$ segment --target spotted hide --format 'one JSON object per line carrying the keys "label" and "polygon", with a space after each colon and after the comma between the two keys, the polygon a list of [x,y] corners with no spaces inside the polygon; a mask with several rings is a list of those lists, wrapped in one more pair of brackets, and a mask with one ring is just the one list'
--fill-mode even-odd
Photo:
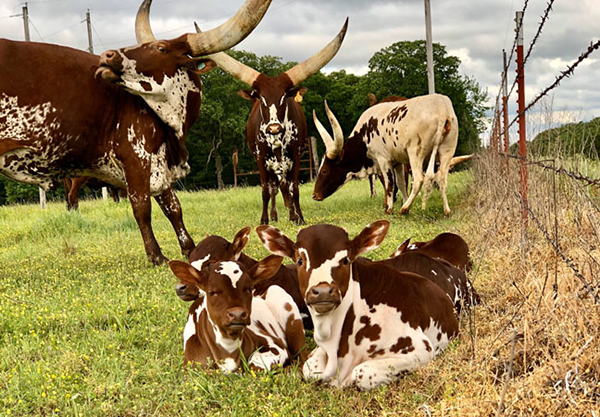
{"label": "spotted hide", "polygon": [[[252,107],[246,128],[246,137],[248,145],[256,160],[261,182],[263,207],[260,224],[268,224],[269,220],[277,221],[276,196],[280,188],[285,205],[289,210],[289,220],[297,224],[305,223],[300,207],[299,188],[300,156],[306,142],[307,124],[300,103],[307,88],[298,86],[307,78],[315,73],[332,59],[339,49],[345,35],[348,20],[335,38],[314,56],[274,77],[270,77],[251,68],[222,52],[208,56],[221,68],[248,85],[253,89],[239,91],[240,96],[252,102]],[[268,213],[269,200],[271,204],[271,209]]]}
{"label": "spotted hide", "polygon": [[410,251],[424,254],[433,258],[444,259],[456,267],[463,270],[470,271],[472,267],[472,263],[470,259],[468,245],[462,237],[453,233],[446,232],[438,235],[432,240],[420,242],[410,242],[410,238],[404,241],[390,257],[391,258]]}
{"label": "spotted hide", "polygon": [[324,380],[337,387],[355,385],[362,389],[370,389],[394,380],[404,372],[414,370],[425,365],[447,346],[449,340],[458,335],[458,323],[454,315],[452,304],[445,293],[435,284],[416,274],[396,271],[384,265],[366,260],[358,256],[378,247],[388,230],[390,222],[383,220],[370,224],[351,241],[346,231],[336,226],[322,224],[308,227],[299,232],[295,243],[272,226],[259,226],[257,232],[263,243],[271,252],[292,258],[296,263],[300,287],[314,322],[314,338],[318,346],[311,354],[303,368],[304,378]]}
{"label": "spotted hide", "polygon": [[189,310],[188,320],[184,329],[184,364],[191,362],[204,366],[215,364],[228,373],[241,368],[243,358],[247,358],[249,365],[257,368],[269,370],[275,366],[288,364],[293,356],[299,354],[291,348],[303,342],[305,337],[299,312],[290,296],[278,286],[273,286],[261,297],[253,296],[253,285],[272,276],[280,268],[282,257],[271,255],[249,269],[237,261],[219,261],[199,270],[187,263],[179,261],[170,261],[169,265],[174,274],[185,284],[199,287],[203,294],[192,305]]}
{"label": "spotted hide", "polygon": [[215,29],[202,34],[190,33],[171,40],[155,40],[149,27],[148,17],[151,0],[144,0],[138,12],[136,23],[136,36],[141,45],[105,52],[100,56],[57,45],[0,40],[0,173],[12,179],[47,189],[55,187],[66,177],[90,176],[127,190],[135,217],[141,232],[147,257],[156,265],[166,261],[154,236],[151,224],[151,195],[174,226],[183,254],[187,256],[195,246],[183,223],[180,204],[171,187],[173,182],[185,176],[189,170],[185,145],[185,134],[198,117],[201,100],[201,88],[198,65],[205,62],[205,70],[211,69],[211,62],[197,57],[227,49],[242,40],[260,21],[271,0],[248,0],[236,15]]}
{"label": "spotted hide", "polygon": [[[400,101],[382,102],[369,108],[361,115],[345,144],[342,129],[334,115],[325,102],[326,113],[333,129],[333,138],[319,121],[313,111],[314,121],[327,149],[320,166],[313,193],[313,198],[318,201],[324,200],[352,178],[364,178],[370,174],[378,174],[383,180],[385,196],[385,212],[392,213],[393,205],[394,184],[398,180],[398,187],[402,193],[404,202],[400,210],[400,214],[407,214],[415,198],[424,184],[426,192],[435,179],[438,184],[442,195],[444,212],[447,216],[451,212],[446,197],[447,176],[458,138],[458,123],[450,99],[444,95],[434,94]],[[413,175],[411,193],[407,195],[402,164],[409,164]],[[439,171],[434,173],[435,159],[439,160]],[[423,176],[423,165],[428,158],[427,169]],[[423,195],[423,206],[425,209],[426,195]]]}
{"label": "spotted hide", "polygon": [[[251,228],[247,227],[237,232],[231,243],[219,235],[210,235],[198,243],[191,253],[189,258],[191,265],[200,270],[208,265],[218,261],[231,260],[238,261],[249,269],[256,265],[257,261],[242,252],[248,241]],[[300,292],[295,265],[282,265],[272,277],[258,282],[254,286],[254,296],[263,296],[271,286],[276,285],[280,287],[292,297],[301,314],[305,328],[312,329],[312,322],[309,315],[308,309]],[[194,301],[202,294],[197,286],[191,286],[181,281],[176,284],[176,293],[183,301]],[[303,342],[301,346],[294,347],[294,351],[303,351]]]}

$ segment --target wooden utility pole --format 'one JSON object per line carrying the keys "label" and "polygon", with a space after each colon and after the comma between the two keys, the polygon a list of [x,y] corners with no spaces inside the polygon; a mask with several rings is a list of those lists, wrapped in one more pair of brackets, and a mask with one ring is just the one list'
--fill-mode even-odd
{"label": "wooden utility pole", "polygon": [[[28,19],[28,6],[26,2],[22,9],[22,13],[24,24],[24,29],[25,41],[30,42],[29,17]],[[42,209],[46,209],[46,195],[45,190],[38,186],[39,191],[39,195],[40,205]]]}
{"label": "wooden utility pole", "polygon": [[[88,50],[92,55],[94,52],[93,43],[92,32],[91,17],[89,9],[88,9],[86,13],[86,19],[88,38]],[[102,187],[101,189],[102,195],[102,199],[106,202],[108,198],[108,194],[107,187]]]}
{"label": "wooden utility pole", "polygon": [[435,94],[434,69],[433,55],[432,36],[431,21],[430,0],[425,0],[425,12],[426,34],[426,42],[427,62],[428,90],[429,94]]}
{"label": "wooden utility pole", "polygon": [[505,155],[509,153],[509,144],[508,121],[508,72],[506,55],[506,51],[503,50],[503,103],[503,113],[504,151]]}
{"label": "wooden utility pole", "polygon": [[516,48],[517,56],[517,79],[518,95],[517,99],[518,107],[519,144],[520,168],[520,191],[524,206],[522,210],[522,218],[525,225],[528,223],[527,199],[527,167],[525,159],[526,157],[526,143],[525,98],[524,67],[523,36],[523,11],[516,11],[517,37],[517,44]]}

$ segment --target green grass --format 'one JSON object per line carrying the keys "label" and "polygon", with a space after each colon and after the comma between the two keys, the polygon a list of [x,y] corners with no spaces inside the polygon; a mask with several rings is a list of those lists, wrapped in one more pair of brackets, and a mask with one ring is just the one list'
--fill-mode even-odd
{"label": "green grass", "polygon": [[[45,211],[34,205],[0,207],[0,415],[96,415],[101,416],[164,415],[317,416],[402,414],[411,415],[427,400],[432,408],[441,385],[439,379],[420,381],[421,392],[411,392],[418,374],[411,375],[396,383],[365,394],[302,381],[298,368],[267,373],[224,375],[217,371],[183,371],[182,332],[189,306],[177,298],[174,291],[175,278],[166,266],[152,267],[145,257],[140,234],[128,202],[81,201],[79,212],[67,212],[63,203],[51,203]],[[422,211],[418,198],[409,216],[384,215],[381,192],[371,200],[366,182],[351,182],[321,203],[311,200],[312,184],[301,185],[301,204],[307,224],[330,223],[346,227],[352,237],[371,221],[388,218],[393,224],[382,246],[368,255],[373,258],[387,257],[405,238],[428,239],[443,231],[458,231],[465,219],[461,212],[461,200],[466,199],[467,185],[471,182],[470,171],[450,175],[449,199],[454,213],[450,218],[443,217],[440,192],[433,192],[427,211]],[[257,226],[261,210],[260,189],[253,187],[192,193],[179,192],[187,228],[197,242],[207,233],[222,235],[230,240],[244,226]],[[158,208],[153,206],[153,228],[165,255],[173,259],[182,259],[173,229]],[[287,221],[288,215],[280,197],[278,205],[280,221],[276,225],[293,239],[299,228]],[[246,250],[248,255],[258,258],[268,255],[253,232]],[[456,381],[448,380],[441,389],[442,395],[448,395]]]}

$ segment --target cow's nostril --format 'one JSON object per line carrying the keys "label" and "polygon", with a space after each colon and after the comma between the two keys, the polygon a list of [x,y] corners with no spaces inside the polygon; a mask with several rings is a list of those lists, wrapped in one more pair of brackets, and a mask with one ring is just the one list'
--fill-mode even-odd
{"label": "cow's nostril", "polygon": [[318,289],[314,288],[312,288],[311,291],[312,294],[316,296],[320,295],[319,294],[319,293]]}

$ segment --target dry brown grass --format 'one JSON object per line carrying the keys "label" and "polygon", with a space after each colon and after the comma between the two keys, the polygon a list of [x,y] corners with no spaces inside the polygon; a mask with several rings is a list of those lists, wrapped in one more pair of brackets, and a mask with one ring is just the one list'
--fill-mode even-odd
{"label": "dry brown grass", "polygon": [[[519,161],[510,159],[508,176],[506,158],[484,153],[477,158],[473,171],[474,183],[469,202],[464,203],[465,216],[475,216],[479,221],[461,231],[471,246],[471,254],[476,266],[470,276],[484,303],[463,320],[461,343],[456,347],[456,351],[436,367],[425,368],[421,373],[433,379],[444,376],[446,390],[453,390],[452,395],[436,398],[442,415],[497,415],[592,416],[600,416],[600,304],[594,302],[594,297],[600,297],[600,200],[598,190],[584,187],[573,179],[530,166],[528,202],[531,212],[527,226],[523,226],[521,201],[519,195]],[[580,279],[560,256],[540,228],[545,229],[579,273]],[[569,168],[583,173],[581,162],[571,159]],[[592,289],[591,293],[583,287],[582,278]]]}

